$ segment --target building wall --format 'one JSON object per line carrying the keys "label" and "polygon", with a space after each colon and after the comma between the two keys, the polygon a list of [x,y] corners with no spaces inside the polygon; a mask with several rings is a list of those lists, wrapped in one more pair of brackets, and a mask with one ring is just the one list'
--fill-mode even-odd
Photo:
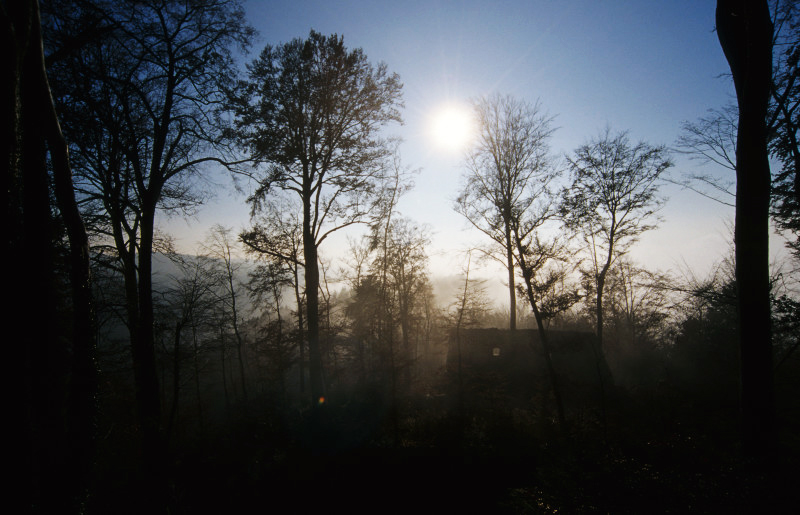
{"label": "building wall", "polygon": [[[517,401],[523,404],[534,397],[548,396],[552,387],[538,330],[467,329],[450,335],[447,359],[447,368],[451,384],[461,384],[469,396],[489,398],[491,402]],[[558,381],[567,402],[579,403],[599,388],[597,363],[592,346],[594,334],[589,332],[569,331],[549,331],[548,335],[551,349],[551,357]],[[461,364],[459,377],[459,354]]]}

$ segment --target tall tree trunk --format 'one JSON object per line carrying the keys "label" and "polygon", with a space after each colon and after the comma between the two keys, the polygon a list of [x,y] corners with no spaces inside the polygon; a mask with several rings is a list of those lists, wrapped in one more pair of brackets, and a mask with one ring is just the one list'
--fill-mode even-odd
{"label": "tall tree trunk", "polygon": [[[403,369],[403,376],[404,386],[410,393],[413,379],[413,367],[415,363],[410,337],[411,330],[410,327],[410,308],[408,305],[410,295],[403,294],[401,290],[399,302],[401,327],[403,347],[403,358],[400,365]],[[402,297],[406,297],[405,301]]]}
{"label": "tall tree trunk", "polygon": [[143,199],[138,267],[138,289],[139,317],[137,326],[138,334],[136,340],[132,339],[132,348],[138,419],[141,432],[143,488],[148,488],[147,495],[141,497],[147,509],[163,509],[165,500],[166,460],[161,423],[161,400],[159,394],[159,385],[155,354],[154,329],[154,312],[152,296],[152,265],[155,205],[154,199]]}
{"label": "tall tree trunk", "polygon": [[169,416],[168,425],[166,431],[166,438],[168,443],[172,436],[178,412],[180,392],[180,346],[181,334],[184,321],[180,320],[176,323],[173,347],[173,387],[172,404]]}
{"label": "tall tree trunk", "polygon": [[603,268],[597,276],[596,284],[597,288],[596,297],[596,322],[597,324],[595,341],[591,342],[594,358],[600,392],[600,413],[604,434],[607,438],[607,400],[606,402],[607,378],[609,383],[613,382],[613,378],[608,363],[604,340],[604,309],[603,300],[606,277],[611,264],[612,256],[610,247],[607,261]]}
{"label": "tall tree trunk", "polygon": [[739,111],[736,157],[737,190],[736,196],[735,248],[741,367],[741,413],[742,449],[745,457],[759,461],[770,454],[775,434],[775,424],[769,287],[769,221],[770,173],[768,157],[766,120],[772,73],[772,44],[773,28],[767,1],[718,0],[716,13],[717,35],[731,69],[736,91]]}
{"label": "tall tree trunk", "polygon": [[[612,213],[612,226],[609,236],[609,244],[606,256],[606,260],[596,277],[596,339],[591,342],[600,393],[600,409],[604,434],[607,438],[607,390],[614,385],[614,379],[609,365],[604,338],[604,327],[605,323],[604,310],[604,293],[607,276],[614,258],[616,233],[616,213]],[[593,254],[596,260],[596,247],[593,247]]]}
{"label": "tall tree trunk", "polygon": [[[225,343],[224,328],[223,323],[220,323],[220,340],[221,362],[221,367],[223,391],[226,411],[226,416],[230,419],[231,414],[229,393],[227,384],[226,361],[225,357],[226,353]],[[224,321],[224,312],[222,318]]]}
{"label": "tall tree trunk", "polygon": [[390,298],[393,293],[389,291],[388,280],[388,274],[389,258],[388,251],[391,228],[392,216],[395,205],[395,196],[397,191],[395,187],[385,216],[382,246],[381,287],[381,306],[383,311],[380,322],[381,331],[379,331],[380,337],[388,340],[391,387],[391,398],[390,417],[392,422],[394,446],[399,446],[399,417],[397,395],[397,370],[394,337],[395,324],[390,306]]}
{"label": "tall tree trunk", "polygon": [[[5,255],[19,259],[8,285],[9,291],[22,292],[22,299],[9,307],[9,320],[20,321],[34,311],[50,323],[38,330],[32,346],[19,345],[20,357],[9,355],[9,361],[25,366],[26,395],[18,396],[27,404],[21,409],[9,408],[12,413],[28,413],[29,421],[15,426],[23,428],[24,437],[12,440],[27,443],[21,447],[34,454],[25,456],[18,475],[26,480],[39,479],[36,493],[27,482],[20,491],[25,511],[34,505],[43,511],[77,512],[85,499],[94,456],[97,372],[94,360],[95,337],[87,236],[74,197],[68,153],[54,106],[45,68],[38,1],[5,2],[0,17],[4,35],[3,126],[2,130],[3,190],[9,228]],[[45,163],[45,141],[50,150],[56,199],[68,235],[72,318],[71,342],[60,333],[55,270],[54,229],[50,214],[48,175]],[[24,323],[12,323],[7,335],[10,341],[31,341]],[[71,343],[71,367],[63,366],[70,361],[67,347]]]}
{"label": "tall tree trunk", "polygon": [[604,321],[604,314],[603,297],[607,268],[605,268],[598,274],[596,284],[597,288],[596,295],[596,308],[595,312],[596,318],[596,337],[597,343],[601,352],[604,352],[604,341],[603,337]]}
{"label": "tall tree trunk", "polygon": [[277,327],[277,333],[275,337],[276,346],[278,350],[278,368],[280,376],[280,402],[283,407],[288,406],[288,396],[286,380],[286,373],[289,367],[291,361],[287,356],[291,351],[286,352],[284,345],[283,328],[283,322],[281,314],[281,310],[280,293],[278,289],[273,289],[273,300],[275,304],[275,308]]}
{"label": "tall tree trunk", "polygon": [[293,285],[297,307],[298,339],[299,360],[300,382],[300,390],[301,394],[305,394],[305,347],[304,342],[305,340],[302,298],[300,291],[298,272],[299,265],[295,262],[292,267],[293,275]]}
{"label": "tall tree trunk", "polygon": [[509,298],[509,329],[514,332],[517,328],[516,305],[515,269],[514,264],[514,245],[512,239],[510,230],[507,230],[506,237],[506,257],[507,261],[506,265],[508,274]]}
{"label": "tall tree trunk", "polygon": [[232,318],[234,333],[237,345],[237,356],[239,364],[239,368],[242,392],[245,411],[247,410],[248,398],[245,369],[245,365],[243,353],[243,339],[239,330],[238,317],[238,312],[236,302],[236,298],[233,281],[234,272],[231,266],[230,259],[231,261],[230,252],[225,256],[226,264],[226,272],[231,300]]}
{"label": "tall tree trunk", "polygon": [[96,322],[92,290],[88,236],[75,197],[67,145],[61,130],[44,69],[44,60],[42,52],[42,77],[49,116],[46,133],[53,166],[54,187],[57,204],[68,235],[70,276],[72,296],[72,367],[70,378],[67,428],[70,448],[69,460],[74,466],[70,479],[76,496],[76,506],[84,502],[95,454],[97,413],[98,367],[96,360]]}
{"label": "tall tree trunk", "polygon": [[[547,333],[543,323],[543,319],[538,308],[533,288],[531,273],[526,263],[523,244],[517,233],[515,233],[515,238],[519,262],[526,288],[528,299],[536,321],[546,365],[556,406],[559,426],[562,430],[566,428],[566,422],[565,415],[559,382],[552,360],[552,354]],[[531,346],[533,349],[533,343],[531,339]]]}
{"label": "tall tree trunk", "polygon": [[309,231],[304,231],[304,244],[305,278],[308,333],[310,389],[312,406],[317,406],[325,396],[323,376],[322,356],[320,345],[319,306],[319,268],[316,242]]}
{"label": "tall tree trunk", "polygon": [[[603,303],[605,284],[607,276],[614,258],[615,249],[614,244],[616,237],[616,212],[612,216],[612,228],[609,235],[609,244],[605,263],[597,275],[596,280],[596,317],[597,325],[596,332],[599,351],[603,357],[603,361],[607,364],[603,334],[604,326],[604,308]],[[596,246],[593,254],[596,258]]]}
{"label": "tall tree trunk", "polygon": [[15,345],[29,345],[29,372],[25,380],[30,381],[32,428],[35,474],[37,481],[35,496],[36,502],[45,512],[62,510],[68,507],[69,492],[59,480],[61,475],[69,473],[64,455],[65,441],[65,423],[62,413],[67,377],[62,363],[67,362],[66,341],[59,332],[58,301],[53,242],[56,235],[51,217],[45,141],[41,134],[42,125],[43,97],[37,92],[39,88],[38,67],[36,61],[34,6],[25,5],[26,17],[15,28],[28,36],[21,43],[25,48],[19,85],[19,105],[21,136],[20,176],[22,217],[21,248],[17,248],[12,255],[18,255],[24,260],[20,267],[12,270],[11,274],[25,278],[28,282],[15,286],[14,292],[21,294],[21,299],[10,304],[24,307],[9,320],[19,325],[33,313],[48,323],[35,327],[28,335],[21,335]]}
{"label": "tall tree trunk", "polygon": [[193,317],[191,322],[192,331],[193,353],[194,381],[197,405],[198,421],[200,431],[202,432],[204,428],[204,421],[200,380],[199,351],[197,332],[197,323]]}
{"label": "tall tree trunk", "polygon": [[465,312],[468,303],[469,283],[469,279],[471,267],[471,251],[469,252],[467,265],[465,271],[465,278],[463,291],[456,321],[455,330],[457,357],[458,391],[458,426],[459,446],[463,437],[464,424],[466,416],[465,409],[465,404],[462,351],[462,344],[461,335]]}

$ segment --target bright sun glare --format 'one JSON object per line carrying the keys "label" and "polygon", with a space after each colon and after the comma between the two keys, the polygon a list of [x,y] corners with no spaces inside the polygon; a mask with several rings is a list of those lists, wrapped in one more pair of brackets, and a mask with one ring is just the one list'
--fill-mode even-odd
{"label": "bright sun glare", "polygon": [[457,152],[463,150],[471,140],[474,134],[474,123],[471,111],[467,106],[455,104],[452,104],[441,107],[432,114],[430,128],[432,138],[437,147],[450,152]]}

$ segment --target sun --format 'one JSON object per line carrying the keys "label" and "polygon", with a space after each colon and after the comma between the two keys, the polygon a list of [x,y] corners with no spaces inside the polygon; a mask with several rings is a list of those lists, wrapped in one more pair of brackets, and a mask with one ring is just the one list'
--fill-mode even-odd
{"label": "sun", "polygon": [[459,104],[447,104],[435,110],[430,117],[429,131],[433,142],[437,147],[448,152],[458,152],[466,148],[474,136],[475,125],[471,109],[467,106]]}

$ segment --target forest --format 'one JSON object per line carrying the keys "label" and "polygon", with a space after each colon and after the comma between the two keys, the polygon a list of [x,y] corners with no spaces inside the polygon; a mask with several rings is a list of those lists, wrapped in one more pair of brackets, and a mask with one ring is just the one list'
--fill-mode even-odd
{"label": "forest", "polygon": [[[796,487],[800,478],[800,304],[800,6],[789,0],[717,0],[715,31],[737,93],[733,102],[684,125],[673,147],[650,143],[625,130],[604,128],[559,160],[551,148],[555,120],[542,103],[497,92],[470,100],[475,136],[463,153],[461,185],[451,207],[476,234],[453,281],[429,273],[430,221],[411,219],[398,207],[419,173],[404,164],[400,143],[390,130],[405,120],[402,77],[337,34],[309,33],[254,49],[255,32],[239,0],[3,0],[0,15],[4,27],[3,148],[9,269],[4,342],[12,375],[8,385],[11,462],[10,513],[196,513],[299,512],[340,509],[355,513],[787,513],[797,509]],[[700,172],[684,175],[682,186],[736,207],[727,254],[708,274],[662,272],[632,259],[631,250],[659,225],[676,153],[727,168],[736,179],[732,187]],[[246,230],[215,224],[192,253],[180,251],[158,222],[165,216],[189,217],[215,193],[207,172],[222,168],[242,189],[250,216]],[[500,273],[505,298],[495,299],[477,269],[489,263]],[[775,231],[786,241],[786,260],[771,263],[768,240]],[[349,234],[343,260],[326,253],[332,239]]]}

